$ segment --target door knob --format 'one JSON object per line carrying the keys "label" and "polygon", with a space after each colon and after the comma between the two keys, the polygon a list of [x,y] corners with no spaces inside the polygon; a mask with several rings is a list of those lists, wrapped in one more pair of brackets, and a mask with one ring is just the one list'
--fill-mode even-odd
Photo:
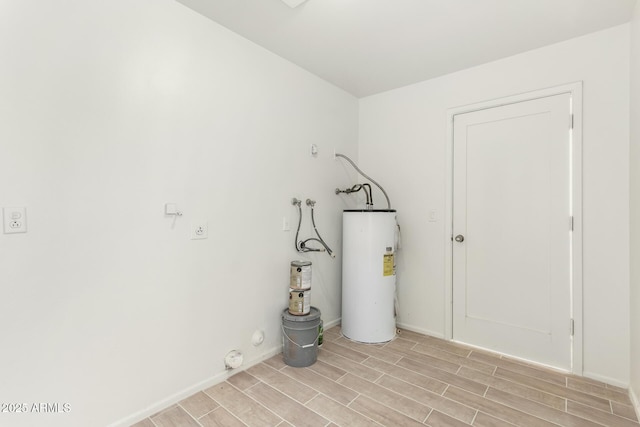
{"label": "door knob", "polygon": [[460,235],[455,236],[455,241],[458,242],[463,242],[464,240],[464,236],[459,234]]}

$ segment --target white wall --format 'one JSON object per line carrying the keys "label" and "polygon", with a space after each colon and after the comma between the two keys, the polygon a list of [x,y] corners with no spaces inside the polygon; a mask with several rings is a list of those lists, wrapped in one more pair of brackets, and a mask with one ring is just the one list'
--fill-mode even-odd
{"label": "white wall", "polygon": [[630,169],[630,183],[631,255],[631,296],[630,300],[631,320],[631,392],[636,405],[636,410],[640,415],[640,282],[640,2],[635,7],[631,30],[631,107],[630,122],[631,126]]}
{"label": "white wall", "polygon": [[[290,203],[292,197],[317,199],[317,222],[324,239],[340,253],[342,199],[333,194],[334,187],[351,185],[353,174],[344,163],[333,160],[333,148],[357,158],[357,99],[170,0],[69,0],[54,2],[15,0],[0,2],[0,206],[27,206],[29,232],[21,235],[0,235],[0,367],[0,402],[70,403],[68,414],[0,414],[1,425],[94,426],[133,421],[201,387],[224,378],[223,356],[232,348],[242,349],[249,363],[280,350],[280,315],[288,300],[289,261],[300,258],[293,248],[297,212]],[[326,323],[338,321],[340,313],[340,260],[314,254],[312,303],[321,309]],[[201,219],[209,221],[209,240],[189,241],[189,223]],[[175,202],[185,214],[174,222],[163,214],[165,202]],[[255,349],[249,342],[255,329],[266,331],[266,343]],[[293,231],[281,232],[282,216],[289,217]],[[304,234],[310,236],[309,211],[305,208]],[[319,158],[310,158],[311,143],[319,145]]]}
{"label": "white wall", "polygon": [[[614,28],[417,84],[362,99],[360,103],[360,163],[361,167],[383,184],[390,195],[402,226],[404,249],[399,257],[398,276],[400,307],[399,322],[407,327],[439,336],[445,332],[445,250],[447,246],[444,232],[447,109],[577,81],[584,81],[583,197],[584,241],[584,375],[621,385],[629,384],[629,252],[628,248],[629,218],[628,202],[629,188],[628,142],[629,138],[629,24]],[[428,222],[428,211],[436,209],[438,221]]]}

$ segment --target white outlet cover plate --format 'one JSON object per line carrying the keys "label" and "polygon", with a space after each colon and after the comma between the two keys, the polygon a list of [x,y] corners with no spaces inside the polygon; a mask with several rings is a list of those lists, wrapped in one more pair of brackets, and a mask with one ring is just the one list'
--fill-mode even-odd
{"label": "white outlet cover plate", "polygon": [[26,207],[4,207],[3,210],[3,228],[5,234],[22,233],[27,233],[27,228]]}
{"label": "white outlet cover plate", "polygon": [[289,6],[289,7],[294,8],[308,0],[282,0],[283,2]]}
{"label": "white outlet cover plate", "polygon": [[190,233],[190,240],[208,239],[208,226],[206,221],[191,222]]}

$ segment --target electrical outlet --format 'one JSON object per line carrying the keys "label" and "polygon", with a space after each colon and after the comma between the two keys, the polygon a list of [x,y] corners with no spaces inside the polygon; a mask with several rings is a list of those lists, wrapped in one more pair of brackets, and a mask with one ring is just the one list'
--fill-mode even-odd
{"label": "electrical outlet", "polygon": [[3,210],[3,218],[4,232],[5,234],[22,233],[26,233],[27,229],[26,208],[22,207],[4,207]]}
{"label": "electrical outlet", "polygon": [[206,221],[195,222],[191,223],[190,236],[191,240],[204,239],[208,239],[208,227]]}

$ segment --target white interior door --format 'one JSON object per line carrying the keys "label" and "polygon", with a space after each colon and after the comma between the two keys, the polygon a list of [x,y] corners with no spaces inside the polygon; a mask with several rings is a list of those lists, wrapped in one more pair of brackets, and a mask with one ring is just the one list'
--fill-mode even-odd
{"label": "white interior door", "polygon": [[564,369],[571,369],[571,210],[570,94],[561,94],[467,113],[454,115],[453,163],[453,339],[459,341]]}

